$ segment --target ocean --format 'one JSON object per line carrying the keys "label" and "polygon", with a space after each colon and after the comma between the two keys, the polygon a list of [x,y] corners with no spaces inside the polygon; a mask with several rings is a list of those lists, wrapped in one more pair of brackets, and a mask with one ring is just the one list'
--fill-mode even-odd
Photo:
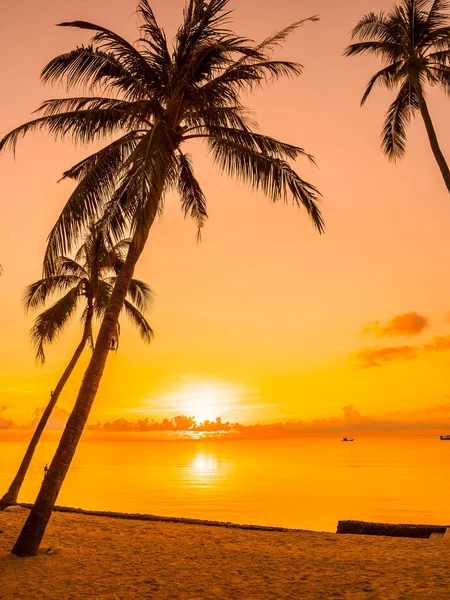
{"label": "ocean", "polygon": [[[106,435],[102,441],[82,440],[58,499],[58,504],[89,509],[149,513],[157,515],[196,518],[327,531],[335,531],[339,519],[349,519],[396,523],[450,524],[450,442],[440,441],[438,437],[361,437],[350,443],[342,443],[339,437],[271,440],[219,441],[181,441],[109,440]],[[56,446],[56,441],[47,439],[41,442],[19,498],[22,502],[33,502],[42,480],[44,465],[50,462]],[[5,491],[17,468],[26,446],[24,441],[0,441],[0,495]]]}

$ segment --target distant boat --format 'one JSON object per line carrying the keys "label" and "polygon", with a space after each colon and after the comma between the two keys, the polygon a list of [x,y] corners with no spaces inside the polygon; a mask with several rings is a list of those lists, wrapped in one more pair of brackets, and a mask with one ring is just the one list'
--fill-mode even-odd
{"label": "distant boat", "polygon": [[[345,437],[340,441],[345,442],[353,442],[354,440],[354,438],[349,438]],[[441,438],[442,440],[442,435]],[[449,438],[450,440],[450,435]]]}
{"label": "distant boat", "polygon": [[440,438],[440,440],[450,441],[450,435],[441,435]]}

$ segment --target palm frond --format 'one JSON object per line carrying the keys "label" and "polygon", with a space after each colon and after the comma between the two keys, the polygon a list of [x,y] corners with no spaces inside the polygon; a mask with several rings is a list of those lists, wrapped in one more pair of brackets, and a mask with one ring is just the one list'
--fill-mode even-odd
{"label": "palm frond", "polygon": [[153,292],[149,286],[144,282],[140,280],[132,278],[128,291],[128,294],[131,301],[136,308],[143,313],[149,310],[151,306],[153,299]]}
{"label": "palm frond", "polygon": [[354,28],[351,34],[353,39],[358,38],[361,40],[369,40],[372,38],[382,41],[392,42],[396,40],[395,32],[393,33],[390,27],[385,13],[376,14],[372,12],[363,16]]}
{"label": "palm frond", "polygon": [[[450,46],[450,26],[448,25],[443,26],[443,27],[427,31],[423,41],[423,45],[430,48],[434,48],[438,50],[448,50]],[[445,22],[448,23],[449,22],[449,18],[447,17]]]}
{"label": "palm frond", "polygon": [[380,41],[365,41],[352,44],[345,49],[344,56],[353,56],[365,53],[376,55],[381,55],[386,60],[392,60],[397,61],[402,52],[402,48],[395,44],[390,42]]}
{"label": "palm frond", "polygon": [[127,71],[133,74],[135,78],[143,84],[154,80],[155,75],[149,64],[135,47],[126,40],[114,32],[104,27],[85,21],[62,22],[58,26],[88,30],[96,32],[92,39],[92,43],[101,50],[112,53],[119,62],[124,66]]}
{"label": "palm frond", "polygon": [[56,259],[55,264],[55,273],[58,275],[77,277],[78,279],[89,278],[89,274],[83,266],[76,260],[70,258],[65,256],[61,256]]}
{"label": "palm frond", "polygon": [[41,117],[28,122],[16,128],[6,135],[0,142],[0,152],[8,146],[15,151],[18,140],[34,130],[46,130],[57,139],[70,136],[74,142],[83,144],[112,135],[128,125],[132,126],[135,117],[131,118],[123,110],[113,109],[94,109],[62,113],[54,115]]}
{"label": "palm frond", "polygon": [[143,340],[150,344],[154,336],[154,332],[147,321],[143,315],[132,303],[125,299],[123,307],[123,310],[128,317],[138,330]]}
{"label": "palm frond", "polygon": [[398,77],[402,67],[402,62],[398,61],[393,63],[381,70],[376,73],[371,79],[368,84],[364,94],[361,100],[361,106],[365,103],[372,90],[374,85],[378,83],[385,86],[386,88],[391,89],[395,86],[398,81]]}
{"label": "palm frond", "polygon": [[239,105],[239,92],[245,89],[251,90],[255,85],[259,85],[268,81],[274,81],[284,77],[296,77],[302,74],[303,70],[302,65],[291,61],[273,60],[268,60],[250,64],[241,64],[237,63],[210,81],[206,83],[199,89],[198,93],[202,95],[207,102],[211,96],[220,107],[229,103]]}
{"label": "palm frond", "polygon": [[382,134],[382,147],[383,151],[390,159],[394,161],[400,158],[404,155],[406,144],[406,129],[415,111],[419,109],[419,104],[417,96],[407,81],[402,87],[398,95],[387,112]]}
{"label": "palm frond", "polygon": [[434,29],[441,27],[448,19],[448,12],[450,9],[450,4],[449,0],[433,0],[431,7],[428,14],[427,20],[427,24],[429,28]]}
{"label": "palm frond", "polygon": [[288,193],[291,193],[296,204],[305,208],[315,227],[321,234],[324,230],[324,222],[318,204],[319,192],[315,187],[302,179],[297,175],[286,161],[266,155],[229,141],[225,142],[221,140],[211,139],[209,144],[214,160],[222,170],[232,176],[242,180],[255,189],[260,189],[274,202],[281,200],[287,201]]}
{"label": "palm frond", "polygon": [[[426,61],[428,66],[446,65],[450,65],[450,49],[440,50],[431,53],[426,57]],[[449,41],[450,39],[450,27],[449,29]]]}
{"label": "palm frond", "polygon": [[179,169],[179,174],[177,178],[178,182],[178,188],[181,198],[181,204],[185,217],[189,216],[194,219],[197,225],[198,235],[200,239],[201,231],[207,218],[206,198],[194,173],[192,163],[190,156],[180,152],[178,157]]}
{"label": "palm frond", "polygon": [[71,290],[50,307],[46,310],[39,314],[35,321],[30,333],[33,343],[36,349],[36,358],[40,363],[45,363],[45,345],[54,342],[65,328],[76,309],[80,293],[78,286]]}
{"label": "palm frond", "polygon": [[254,132],[247,128],[243,129],[215,126],[210,126],[205,128],[209,137],[217,139],[228,140],[270,156],[286,159],[294,160],[300,156],[304,156],[314,164],[315,164],[314,158],[302,148],[275,139],[269,136],[259,134]]}
{"label": "palm frond", "polygon": [[225,11],[225,9],[230,0],[210,0],[209,4],[202,0],[189,0],[184,13],[184,21],[182,25],[178,30],[175,41],[175,62],[179,68],[187,56],[197,47],[201,44],[216,38],[219,34],[228,32],[221,27],[226,23],[231,11]]}
{"label": "palm frond", "polygon": [[46,277],[51,276],[55,268],[55,262],[62,253],[71,252],[74,245],[90,222],[97,219],[106,200],[108,190],[99,187],[93,175],[89,174],[86,178],[81,181],[70,197],[49,235],[43,263],[43,272]]}
{"label": "palm frond", "polygon": [[442,64],[434,66],[431,70],[435,81],[438,81],[440,85],[447,94],[450,94],[450,66],[444,65]]}
{"label": "palm frond", "polygon": [[128,192],[128,181],[125,179],[115,190],[110,200],[106,202],[102,216],[97,225],[103,230],[103,235],[108,238],[110,245],[112,245],[123,239],[128,232],[136,206],[138,202],[136,198],[130,196]]}
{"label": "palm frond", "polygon": [[113,290],[113,286],[111,283],[116,279],[110,278],[105,278],[97,281],[95,293],[94,310],[94,314],[96,318],[101,319],[103,318],[111,296]]}
{"label": "palm frond", "polygon": [[[49,235],[44,260],[44,274],[47,276],[52,273],[57,257],[70,251],[88,224],[99,219],[106,204],[116,197],[118,173],[122,166],[122,161],[129,157],[139,144],[132,133],[123,137],[102,150],[87,158],[65,173],[64,177],[82,178],[71,195]],[[107,213],[103,215],[104,219],[108,218],[109,230],[121,234],[126,228],[126,219],[115,204],[116,211],[112,211],[111,204]]]}
{"label": "palm frond", "polygon": [[126,134],[105,147],[84,159],[63,173],[62,180],[67,178],[78,180],[88,175],[93,169],[97,169],[100,176],[104,173],[110,176],[114,175],[119,172],[120,168],[137,145],[143,136],[133,131]]}
{"label": "palm frond", "polygon": [[39,280],[31,284],[25,289],[23,301],[26,311],[30,310],[34,310],[44,305],[52,295],[66,292],[76,286],[80,283],[80,276],[73,273],[71,274],[60,274]]}
{"label": "palm frond", "polygon": [[142,104],[142,102],[133,102],[110,98],[98,97],[75,97],[73,98],[61,98],[49,99],[43,102],[39,108],[33,112],[39,113],[43,116],[52,116],[64,113],[70,113],[85,110],[107,110],[114,109],[118,110],[129,111],[132,106],[136,104]]}
{"label": "palm frond", "polygon": [[163,29],[158,26],[154,13],[147,0],[140,0],[137,11],[142,16],[143,24],[139,27],[146,41],[157,56],[163,59],[163,63],[168,67],[170,64],[170,54],[168,49],[166,37]]}
{"label": "palm frond", "polygon": [[126,174],[127,192],[130,197],[138,201],[133,215],[132,230],[138,244],[143,242],[143,238],[139,240],[142,232],[148,231],[148,223],[152,222],[159,209],[162,190],[166,187],[168,171],[172,168],[174,157],[175,141],[165,121],[158,121],[145,136],[129,157],[124,167]]}
{"label": "palm frond", "polygon": [[90,45],[78,47],[72,51],[58,56],[51,60],[42,71],[41,78],[42,82],[61,83],[65,81],[68,89],[93,86],[94,88],[99,85],[104,91],[117,90],[124,94],[125,99],[142,99],[148,97],[145,85],[132,73],[128,70],[112,52],[104,52]]}
{"label": "palm frond", "polygon": [[315,22],[319,21],[319,15],[313,15],[313,16],[300,20],[291,24],[265,39],[265,40],[256,47],[256,52],[263,53],[266,55],[274,50],[278,47],[281,47],[288,37],[303,25],[309,22]]}
{"label": "palm frond", "polygon": [[185,116],[186,123],[189,127],[186,131],[186,135],[195,131],[199,131],[205,127],[228,127],[240,130],[250,130],[257,131],[258,125],[252,114],[238,106],[211,106],[211,102],[207,104],[202,98],[197,95],[195,99],[191,98],[192,105],[190,111]]}

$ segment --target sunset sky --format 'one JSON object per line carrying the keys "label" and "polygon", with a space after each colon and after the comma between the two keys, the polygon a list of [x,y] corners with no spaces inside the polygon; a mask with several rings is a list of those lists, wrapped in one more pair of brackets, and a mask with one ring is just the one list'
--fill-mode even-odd
{"label": "sunset sky", "polygon": [[[406,158],[397,164],[389,163],[379,148],[384,115],[393,96],[377,88],[363,109],[359,104],[365,85],[380,64],[375,58],[342,58],[351,30],[363,13],[391,8],[392,0],[363,0],[343,2],[329,0],[234,0],[233,29],[258,41],[289,23],[318,13],[320,20],[295,32],[278,55],[304,64],[304,76],[271,85],[247,98],[247,104],[256,114],[263,132],[303,147],[317,158],[318,169],[300,159],[295,167],[301,176],[315,184],[323,195],[322,209],[327,229],[322,237],[315,232],[304,212],[290,205],[273,205],[261,194],[252,193],[241,184],[221,175],[201,146],[192,146],[197,173],[209,201],[209,220],[198,245],[194,223],[184,220],[177,196],[168,197],[164,215],[155,226],[135,274],[154,288],[155,303],[148,317],[157,337],[146,347],[124,318],[119,352],[111,353],[90,422],[145,418],[158,420],[184,413],[201,420],[218,417],[243,423],[341,418],[343,407],[353,406],[358,413],[395,420],[448,423],[450,432],[450,243],[450,199],[430,149],[422,120],[416,119],[409,128]],[[0,215],[0,338],[0,425],[10,419],[22,425],[31,421],[34,408],[44,406],[81,335],[77,322],[48,351],[45,367],[36,367],[28,333],[34,316],[25,316],[21,301],[25,286],[40,277],[46,238],[70,192],[70,183],[56,183],[62,172],[89,152],[38,132],[20,141],[15,161],[9,150],[0,157],[1,210]],[[55,23],[77,19],[101,23],[133,41],[137,36],[134,0],[41,0],[38,13],[33,0],[22,0],[0,8],[0,57],[3,87],[0,97],[0,135],[25,121],[45,98],[64,96],[64,90],[40,85],[39,72],[51,58],[89,40],[88,33],[54,27]],[[444,154],[450,161],[449,100],[441,90],[429,90],[429,107]],[[171,39],[180,21],[184,0],[152,0],[156,16]],[[60,406],[70,411],[87,359],[87,352],[61,398]]]}

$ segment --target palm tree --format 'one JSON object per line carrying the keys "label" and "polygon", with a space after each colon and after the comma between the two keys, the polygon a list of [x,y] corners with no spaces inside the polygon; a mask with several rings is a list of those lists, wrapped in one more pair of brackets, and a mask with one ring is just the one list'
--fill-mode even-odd
{"label": "palm tree", "polygon": [[389,89],[398,89],[398,94],[387,112],[382,135],[382,149],[387,156],[394,161],[404,155],[406,143],[406,128],[412,118],[419,110],[424,121],[430,144],[448,190],[450,193],[450,170],[439,146],[435,130],[431,119],[426,100],[426,85],[439,86],[450,94],[450,18],[448,12],[450,4],[447,0],[403,0],[387,14],[382,12],[378,15],[371,13],[363,16],[352,32],[352,37],[361,40],[347,47],[344,54],[350,56],[366,53],[380,56],[385,66],[372,77],[362,98],[361,105],[365,103],[375,84],[379,84]]}
{"label": "palm tree", "polygon": [[[296,205],[304,207],[318,231],[322,233],[324,225],[318,205],[318,190],[295,173],[290,162],[300,156],[311,158],[302,148],[257,133],[256,124],[242,103],[242,95],[269,80],[302,74],[301,64],[272,59],[273,52],[303,21],[295,23],[257,45],[227,28],[230,17],[229,0],[187,0],[183,19],[171,50],[147,0],[140,0],[137,11],[142,21],[138,43],[134,45],[105,27],[82,21],[60,24],[95,32],[91,43],[55,58],[43,70],[42,77],[45,82],[64,82],[68,89],[87,87],[103,95],[49,100],[42,105],[40,117],[14,130],[3,139],[0,149],[8,144],[14,148],[19,137],[34,129],[46,129],[57,137],[68,136],[81,143],[116,136],[104,148],[88,157],[67,172],[65,176],[77,180],[78,184],[51,233],[44,263],[45,272],[51,272],[55,257],[69,250],[84,223],[98,215],[106,198],[113,197],[112,204],[122,208],[131,222],[132,240],[124,265],[117,278],[79,394],[55,455],[33,508],[13,550],[19,556],[35,555],[96,395],[118,318],[137,262],[143,250],[156,215],[162,211],[166,194],[173,189],[179,191],[183,212],[194,219],[200,232],[207,217],[206,199],[194,172],[191,157],[182,150],[186,142],[193,139],[204,139],[215,162],[221,170],[264,192],[272,201],[287,200],[290,195]],[[111,226],[114,230],[115,211],[110,209]]]}
{"label": "palm tree", "polygon": [[[83,329],[82,338],[50,397],[50,401],[43,412],[17,473],[8,490],[0,501],[0,509],[17,502],[18,495],[38,443],[50,416],[63,389],[74,369],[86,345],[94,346],[92,328],[93,318],[101,318],[104,314],[118,273],[124,262],[129,240],[123,240],[113,245],[108,242],[100,223],[90,228],[74,259],[61,256],[56,262],[54,275],[35,282],[27,287],[24,300],[26,309],[36,309],[45,305],[52,296],[61,296],[55,303],[38,315],[31,331],[31,336],[36,348],[36,359],[41,363],[45,362],[45,346],[55,341],[63,331],[77,311],[80,306],[84,306],[81,318]],[[143,339],[147,342],[151,341],[153,333],[143,314],[149,306],[151,298],[150,288],[144,282],[133,279],[128,290],[129,300],[125,300],[123,310],[137,327]],[[112,341],[111,349],[117,348],[118,336],[120,330],[119,326]]]}

